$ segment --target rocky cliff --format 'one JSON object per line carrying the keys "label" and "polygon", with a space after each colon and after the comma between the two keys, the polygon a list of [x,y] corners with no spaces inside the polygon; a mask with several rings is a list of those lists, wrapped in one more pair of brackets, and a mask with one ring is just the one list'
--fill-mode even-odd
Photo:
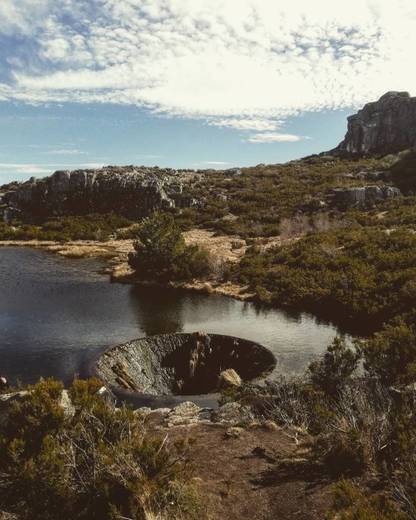
{"label": "rocky cliff", "polygon": [[57,215],[115,212],[130,218],[137,218],[145,216],[155,210],[172,208],[178,206],[191,206],[194,202],[185,194],[184,187],[191,184],[201,175],[195,172],[130,166],[122,167],[113,167],[109,166],[101,169],[94,169],[70,171],[56,171],[53,175],[40,179],[32,178],[28,181],[14,186],[2,195],[2,202],[13,216],[21,214],[33,217],[46,217]]}
{"label": "rocky cliff", "polygon": [[358,156],[375,155],[384,155],[397,152],[411,148],[416,145],[416,97],[412,97],[406,92],[388,92],[377,101],[366,104],[358,113],[348,118],[348,130],[344,139],[331,153],[339,155],[354,155]]}

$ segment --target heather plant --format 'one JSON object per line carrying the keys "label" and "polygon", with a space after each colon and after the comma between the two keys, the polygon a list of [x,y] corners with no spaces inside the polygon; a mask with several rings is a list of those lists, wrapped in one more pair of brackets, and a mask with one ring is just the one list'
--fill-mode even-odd
{"label": "heather plant", "polygon": [[62,402],[62,385],[53,380],[45,380],[29,388],[26,394],[12,403],[10,413],[0,426],[0,502],[5,510],[18,515],[20,520],[75,519],[119,520],[124,517],[134,520],[203,518],[204,514],[189,480],[191,476],[187,462],[187,445],[170,443],[168,438],[148,434],[139,416],[127,407],[116,409],[96,393],[101,384],[98,380],[76,381],[69,390],[71,401],[64,406]]}

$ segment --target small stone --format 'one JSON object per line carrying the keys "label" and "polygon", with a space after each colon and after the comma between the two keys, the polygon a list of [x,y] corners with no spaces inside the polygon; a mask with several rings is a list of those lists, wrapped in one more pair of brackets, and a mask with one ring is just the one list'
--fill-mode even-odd
{"label": "small stone", "polygon": [[152,409],[150,413],[152,414],[165,416],[169,414],[172,410],[169,408],[159,408],[155,409]]}
{"label": "small stone", "polygon": [[219,389],[223,389],[241,386],[242,382],[241,378],[238,374],[234,369],[228,369],[220,373],[218,385]]}
{"label": "small stone", "polygon": [[227,429],[225,433],[225,436],[231,438],[236,438],[240,437],[240,436],[244,430],[243,428],[239,427],[231,427]]}

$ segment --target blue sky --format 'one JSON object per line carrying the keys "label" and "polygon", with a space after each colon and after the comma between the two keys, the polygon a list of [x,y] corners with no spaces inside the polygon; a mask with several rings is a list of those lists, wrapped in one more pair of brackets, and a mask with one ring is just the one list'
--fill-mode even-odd
{"label": "blue sky", "polygon": [[347,5],[326,0],[292,0],[290,4],[276,0],[89,0],[0,0],[0,183],[46,175],[57,169],[100,166],[106,164],[138,164],[196,168],[219,168],[281,162],[331,148],[341,140],[346,131],[346,116],[370,100],[376,99],[388,90],[405,90],[416,94],[416,79],[413,51],[416,46],[416,7],[413,1],[350,0]]}

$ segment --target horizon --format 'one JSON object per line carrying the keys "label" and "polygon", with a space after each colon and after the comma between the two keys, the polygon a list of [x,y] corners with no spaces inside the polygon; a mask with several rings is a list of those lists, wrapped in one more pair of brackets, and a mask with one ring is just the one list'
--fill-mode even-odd
{"label": "horizon", "polygon": [[136,165],[197,169],[220,169],[282,163],[334,148],[343,138],[347,129],[346,117],[391,89],[416,93],[416,80],[410,50],[416,39],[413,29],[416,18],[416,9],[410,0],[400,0],[400,9],[380,0],[361,2],[354,0],[347,6],[336,6],[320,0],[313,4],[298,0],[287,6],[279,6],[271,0],[216,0],[207,5],[201,0],[117,0],[76,2],[72,0],[3,0],[0,6],[0,132],[0,185],[11,181],[46,176],[57,170],[132,164]]}

